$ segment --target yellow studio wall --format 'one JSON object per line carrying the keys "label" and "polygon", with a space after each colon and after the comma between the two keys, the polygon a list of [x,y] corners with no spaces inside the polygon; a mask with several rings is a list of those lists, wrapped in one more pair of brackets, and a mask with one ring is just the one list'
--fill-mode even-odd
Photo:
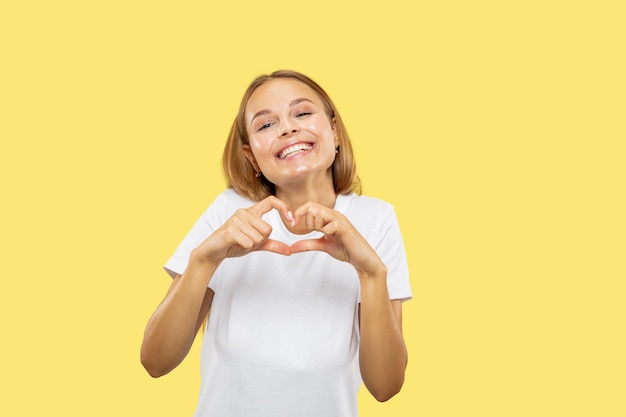
{"label": "yellow studio wall", "polygon": [[192,416],[199,386],[199,342],[179,369],[155,381],[141,367],[138,354],[144,326],[170,283],[161,267],[197,217],[224,186],[219,164],[223,145],[244,88],[256,75],[284,67],[302,71],[323,85],[339,107],[353,139],[364,192],[395,204],[409,257],[414,299],[404,305],[404,330],[410,358],[403,392],[385,404],[375,403],[364,390],[360,396],[361,416],[621,416],[626,414],[625,312],[625,116],[624,8],[620,1],[435,2],[385,1],[249,2],[58,1],[6,2],[0,6],[1,253],[4,277],[0,299],[2,378],[0,416]]}

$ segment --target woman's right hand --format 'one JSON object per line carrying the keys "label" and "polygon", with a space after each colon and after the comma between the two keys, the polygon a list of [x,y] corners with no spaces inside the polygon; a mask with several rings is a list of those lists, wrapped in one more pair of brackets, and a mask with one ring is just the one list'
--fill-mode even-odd
{"label": "woman's right hand", "polygon": [[218,264],[226,258],[243,256],[253,251],[264,250],[288,256],[291,252],[290,247],[282,242],[268,239],[273,229],[268,223],[261,219],[262,215],[273,209],[278,210],[282,217],[291,222],[293,217],[286,204],[274,196],[270,196],[246,209],[238,209],[227,221],[192,252],[193,256],[204,262],[212,264]]}

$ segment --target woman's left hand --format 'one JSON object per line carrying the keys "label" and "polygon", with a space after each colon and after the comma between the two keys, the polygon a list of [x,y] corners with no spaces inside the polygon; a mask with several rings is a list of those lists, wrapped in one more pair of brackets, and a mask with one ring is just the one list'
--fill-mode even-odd
{"label": "woman's left hand", "polygon": [[373,276],[380,275],[381,271],[385,271],[385,266],[375,251],[344,215],[334,210],[315,203],[308,202],[294,211],[294,225],[303,224],[308,231],[320,231],[325,235],[316,239],[309,239],[298,241],[291,246],[291,253],[296,253],[308,251],[324,251],[336,259],[350,263],[357,271],[361,275]]}
{"label": "woman's left hand", "polygon": [[336,259],[348,262],[355,268],[361,282],[361,299],[359,305],[359,314],[360,338],[359,359],[361,375],[368,390],[380,401],[386,401],[400,391],[403,384],[407,358],[407,353],[402,334],[402,309],[401,300],[390,301],[386,283],[387,268],[375,251],[365,239],[344,215],[336,211],[314,203],[307,203],[293,212],[294,217],[293,225],[300,224],[299,229],[322,231],[323,236],[317,239],[307,239],[296,242],[291,247],[291,253],[310,251],[324,251]]}

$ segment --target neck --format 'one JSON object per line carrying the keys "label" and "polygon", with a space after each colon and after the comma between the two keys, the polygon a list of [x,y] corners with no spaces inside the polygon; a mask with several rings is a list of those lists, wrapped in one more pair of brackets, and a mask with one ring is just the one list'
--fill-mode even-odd
{"label": "neck", "polygon": [[[315,183],[302,183],[284,186],[276,189],[276,197],[285,203],[289,208],[293,212],[306,203],[310,202],[315,203],[328,208],[334,208],[337,195],[336,195],[332,181],[326,182],[322,185]],[[302,234],[310,232],[306,228],[304,223],[302,222],[293,227],[287,223],[285,224],[289,231],[296,234]]]}
{"label": "neck", "polygon": [[324,190],[317,188],[307,188],[299,187],[298,189],[290,190],[276,190],[276,197],[285,203],[293,211],[297,210],[299,207],[308,202],[312,202],[328,208],[333,208],[335,204],[336,195],[332,186]]}

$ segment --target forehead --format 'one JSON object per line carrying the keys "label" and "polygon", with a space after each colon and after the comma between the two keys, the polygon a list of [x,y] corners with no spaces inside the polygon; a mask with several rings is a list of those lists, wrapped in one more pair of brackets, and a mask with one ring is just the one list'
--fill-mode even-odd
{"label": "forehead", "polygon": [[277,78],[269,81],[258,87],[250,97],[246,106],[246,113],[248,116],[253,115],[257,112],[263,110],[278,110],[284,107],[288,107],[292,101],[301,98],[305,98],[320,106],[321,101],[316,92],[307,85],[298,80],[286,78]]}

